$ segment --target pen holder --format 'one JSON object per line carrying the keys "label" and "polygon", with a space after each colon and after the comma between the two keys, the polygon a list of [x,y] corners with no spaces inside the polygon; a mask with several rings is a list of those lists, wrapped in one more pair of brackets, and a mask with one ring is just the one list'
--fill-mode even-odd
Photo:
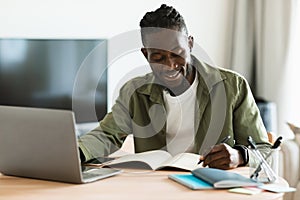
{"label": "pen holder", "polygon": [[279,149],[277,148],[278,149],[263,148],[258,146],[257,149],[250,149],[249,152],[249,168],[250,178],[251,178],[256,181],[266,183],[271,183],[276,181],[278,177],[279,153]]}

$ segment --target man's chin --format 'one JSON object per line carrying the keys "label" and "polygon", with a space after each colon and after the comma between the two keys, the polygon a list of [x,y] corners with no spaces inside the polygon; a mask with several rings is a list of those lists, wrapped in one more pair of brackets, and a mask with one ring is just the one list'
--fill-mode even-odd
{"label": "man's chin", "polygon": [[180,87],[182,82],[181,80],[175,80],[173,81],[165,80],[163,81],[165,86],[166,87],[171,90],[173,90]]}

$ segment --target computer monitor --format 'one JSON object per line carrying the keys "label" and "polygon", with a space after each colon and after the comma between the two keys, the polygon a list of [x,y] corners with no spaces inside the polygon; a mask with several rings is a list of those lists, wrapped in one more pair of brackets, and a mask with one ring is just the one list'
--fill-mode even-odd
{"label": "computer monitor", "polygon": [[[103,118],[107,111],[107,41],[103,39],[18,39],[0,38],[0,105],[20,106],[62,109],[73,110],[75,113],[77,123],[90,122],[97,121]],[[96,114],[85,108],[92,106],[89,104],[93,104]],[[74,95],[78,89],[79,86],[82,93]],[[80,70],[87,67],[90,70]],[[81,77],[80,82],[78,82],[78,77]],[[74,101],[77,107],[74,109]],[[78,75],[79,72],[84,74]]]}

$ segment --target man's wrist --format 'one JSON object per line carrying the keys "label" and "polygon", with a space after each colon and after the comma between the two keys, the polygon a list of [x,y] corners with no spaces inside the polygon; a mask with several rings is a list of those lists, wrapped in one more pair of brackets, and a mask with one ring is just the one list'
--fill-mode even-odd
{"label": "man's wrist", "polygon": [[249,160],[248,148],[246,146],[242,145],[235,145],[233,148],[237,150],[238,150],[239,153],[239,157],[240,155],[242,159],[242,163],[239,164],[239,166],[244,166],[248,164]]}

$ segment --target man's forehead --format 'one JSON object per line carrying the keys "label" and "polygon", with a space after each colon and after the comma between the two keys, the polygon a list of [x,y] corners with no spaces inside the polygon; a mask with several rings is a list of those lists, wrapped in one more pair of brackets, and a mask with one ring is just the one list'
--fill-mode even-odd
{"label": "man's forehead", "polygon": [[146,48],[160,49],[164,50],[169,51],[173,50],[177,48],[188,48],[188,36],[180,31],[173,30],[167,29],[157,28],[157,29],[149,31],[144,35],[144,39],[145,43],[144,44]]}

